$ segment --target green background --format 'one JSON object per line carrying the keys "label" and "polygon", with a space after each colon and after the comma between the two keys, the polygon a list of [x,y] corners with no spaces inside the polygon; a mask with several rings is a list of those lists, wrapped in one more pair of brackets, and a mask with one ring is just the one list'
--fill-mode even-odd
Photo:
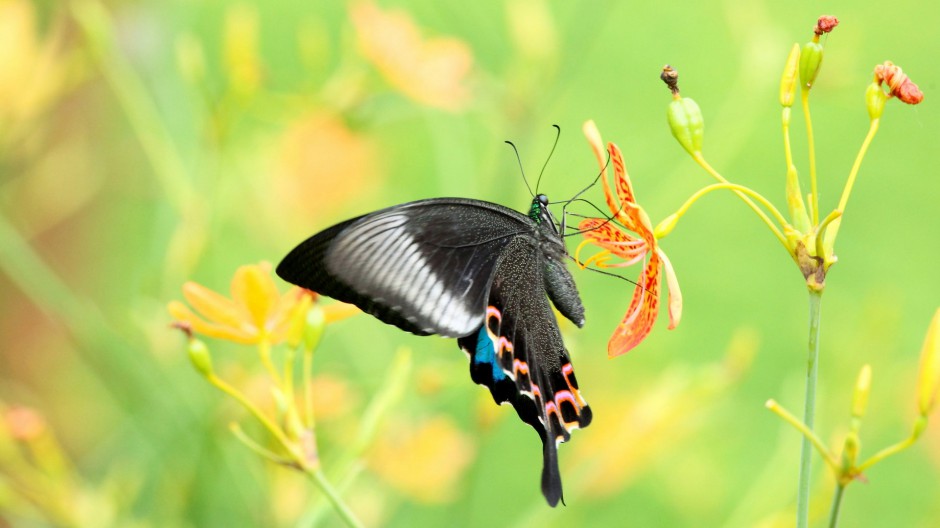
{"label": "green background", "polygon": [[[277,260],[303,238],[342,219],[401,202],[436,196],[465,196],[526,210],[530,199],[506,139],[516,143],[530,181],[539,173],[560,124],[562,136],[538,188],[554,199],[569,197],[592,181],[597,165],[579,129],[588,118],[622,148],[639,201],[656,224],[711,180],[674,141],[664,120],[669,93],[657,76],[667,62],[679,70],[682,94],[698,101],[706,121],[704,155],[725,177],[760,192],[784,210],[784,164],[777,97],[780,72],[791,45],[807,41],[819,14],[839,16],[812,99],[822,210],[832,210],[869,124],[862,95],[876,65],[888,59],[903,67],[927,96],[916,108],[890,100],[846,212],[823,299],[817,431],[837,451],[847,430],[854,379],[864,363],[874,369],[869,411],[862,426],[862,457],[907,436],[915,416],[918,355],[940,291],[938,122],[933,100],[939,80],[940,8],[928,2],[517,2],[385,2],[380,7],[403,9],[427,38],[446,36],[464,41],[473,55],[469,101],[455,112],[434,108],[401,94],[360,52],[345,2],[278,2],[241,3],[257,16],[261,85],[248,96],[235,96],[223,52],[230,2],[115,2],[104,7],[112,18],[92,39],[73,16],[90,8],[82,2],[35,3],[38,38],[60,30],[59,60],[67,78],[57,95],[26,121],[6,120],[0,163],[2,222],[0,265],[0,397],[8,405],[28,405],[44,415],[71,462],[88,518],[120,526],[294,526],[319,495],[309,483],[252,455],[232,438],[227,423],[251,420],[193,372],[165,308],[188,279],[225,293],[238,265]],[[411,383],[384,419],[378,442],[423,420],[444,417],[469,444],[470,462],[449,482],[450,496],[437,502],[420,498],[374,470],[371,450],[347,497],[366,524],[389,526],[792,526],[799,448],[799,434],[763,407],[771,397],[799,415],[805,371],[807,296],[801,275],[771,233],[730,193],[713,193],[696,204],[661,244],[677,270],[684,300],[682,325],[668,332],[663,313],[650,337],[628,355],[606,359],[606,340],[628,307],[631,285],[573,269],[586,307],[586,328],[562,325],[583,393],[594,411],[594,423],[559,448],[568,506],[549,510],[539,492],[540,446],[536,435],[468,379],[466,360],[451,340],[412,337],[363,315],[329,326],[314,371],[343,381],[351,395],[341,415],[319,423],[320,450],[327,473],[370,397],[379,391],[398,345],[412,348]],[[913,448],[876,466],[846,491],[841,526],[935,526],[940,513],[940,429],[935,422]],[[320,180],[316,159],[307,175],[281,171],[285,141],[300,121],[328,112],[369,146],[351,166],[369,170]],[[217,365],[265,401],[261,369],[252,350],[209,340]],[[182,34],[204,50],[206,77],[195,83],[180,72],[176,50]],[[832,475],[815,457],[813,520],[823,525],[833,487]],[[43,509],[4,510],[0,525],[45,526]],[[806,188],[806,144],[802,116],[794,109],[794,154]],[[284,179],[304,177],[303,195],[284,202]],[[193,193],[195,205],[181,211],[171,200],[180,187]],[[327,84],[348,74],[359,91]],[[16,481],[4,473],[4,489],[16,496]],[[603,208],[599,189],[587,197]]]}

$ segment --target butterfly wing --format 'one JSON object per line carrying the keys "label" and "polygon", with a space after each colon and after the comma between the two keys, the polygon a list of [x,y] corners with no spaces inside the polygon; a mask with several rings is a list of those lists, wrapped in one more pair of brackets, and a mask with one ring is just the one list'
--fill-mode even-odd
{"label": "butterfly wing", "polygon": [[313,236],[291,251],[278,266],[276,273],[286,281],[357,306],[385,322],[419,335],[438,334],[448,337],[468,335],[482,324],[494,268],[503,248],[517,235],[532,229],[531,222],[522,214],[496,204],[476,200],[443,198],[418,201],[389,208],[343,222]]}
{"label": "butterfly wing", "polygon": [[489,292],[485,321],[476,331],[458,340],[460,347],[469,355],[471,376],[476,383],[488,386],[496,403],[511,403],[521,419],[537,430],[543,442],[543,468],[541,480],[542,491],[551,506],[563,499],[556,445],[568,440],[573,429],[586,427],[592,419],[592,412],[580,394],[571,363],[543,285],[546,262],[531,239],[516,237],[504,249]]}

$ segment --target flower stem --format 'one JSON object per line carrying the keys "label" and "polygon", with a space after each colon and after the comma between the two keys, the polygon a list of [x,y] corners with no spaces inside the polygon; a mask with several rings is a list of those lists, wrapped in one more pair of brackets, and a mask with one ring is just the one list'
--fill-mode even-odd
{"label": "flower stem", "polygon": [[842,500],[845,488],[845,484],[837,483],[830,511],[829,524],[828,523],[829,528],[836,528],[838,523],[838,519]]}
{"label": "flower stem", "polygon": [[[879,128],[880,119],[872,119],[869,130],[858,152],[842,193],[837,210],[844,212],[859,171],[860,166],[869,147]],[[825,238],[830,247],[833,242],[840,226],[842,220],[836,220],[829,228]]]}
{"label": "flower stem", "polygon": [[[747,187],[741,185],[729,183],[717,183],[704,187],[695,193],[677,210],[676,215],[681,216],[685,214],[692,204],[706,194],[716,190],[731,190],[740,195],[745,195],[749,196],[767,208],[780,225],[786,225],[786,220],[780,212],[763,196]],[[783,245],[787,247],[786,239],[777,226],[767,216],[761,216],[765,221],[774,234]]]}
{"label": "flower stem", "polygon": [[[761,219],[764,223],[770,226],[775,235],[787,247],[785,237],[779,231],[764,211],[748,197],[745,193],[740,190],[734,190],[735,194],[739,196]],[[706,161],[700,152],[696,152],[693,157],[696,162],[719,182],[725,184],[731,183],[726,179]],[[776,212],[775,216],[782,217],[774,207],[772,210]]]}
{"label": "flower stem", "polygon": [[263,364],[279,390],[283,390],[284,388],[281,378],[271,358],[271,343],[267,338],[263,338],[258,342],[259,354]]}
{"label": "flower stem", "polygon": [[825,460],[834,470],[838,470],[839,466],[835,458],[818,437],[794,416],[781,406],[775,400],[768,400],[765,405],[770,410],[796,429],[817,448],[820,454]]}
{"label": "flower stem", "polygon": [[[809,330],[807,371],[803,423],[811,433],[813,429],[818,368],[818,359],[820,320],[821,291],[809,290]],[[797,502],[797,528],[804,528],[808,527],[809,499],[811,472],[812,444],[810,439],[804,436],[801,447],[801,455]]]}
{"label": "flower stem", "polygon": [[804,87],[801,91],[801,100],[806,124],[810,177],[810,184],[811,188],[810,193],[811,199],[810,203],[811,217],[813,225],[819,224],[819,213],[817,183],[817,176],[814,137],[809,104],[809,89]]}
{"label": "flower stem", "polygon": [[358,528],[363,526],[363,525],[348,506],[339,495],[337,491],[327,479],[320,468],[306,468],[305,472],[308,476],[323,492],[333,506],[338,515],[342,518],[346,525],[351,527]]}

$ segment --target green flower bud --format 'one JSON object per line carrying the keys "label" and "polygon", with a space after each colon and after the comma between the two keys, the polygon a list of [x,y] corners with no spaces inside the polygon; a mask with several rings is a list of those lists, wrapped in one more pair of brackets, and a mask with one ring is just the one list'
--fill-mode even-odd
{"label": "green flower bud", "polygon": [[823,46],[819,42],[811,41],[804,45],[800,54],[799,61],[799,69],[801,86],[805,89],[811,88],[817,76],[823,57]]}
{"label": "green flower bud", "polygon": [[873,81],[866,90],[865,97],[867,109],[871,120],[879,119],[881,116],[888,97],[881,87],[879,83]]}
{"label": "green flower bud", "polygon": [[676,98],[669,105],[667,112],[668,121],[673,135],[686,151],[693,155],[701,152],[704,129],[704,122],[699,106],[691,98]]}
{"label": "green flower bud", "polygon": [[673,213],[661,221],[654,229],[654,237],[658,240],[668,235],[673,230],[679,219],[679,215],[677,213]]}
{"label": "green flower bud", "polygon": [[843,462],[844,468],[849,469],[855,467],[858,459],[858,455],[860,451],[860,440],[857,434],[854,431],[849,433],[846,437],[843,450]]}
{"label": "green flower bud", "polygon": [[859,374],[857,381],[853,398],[852,411],[852,417],[860,420],[864,415],[866,411],[871,387],[871,382],[872,374],[870,365],[866,364],[862,368]]}
{"label": "green flower bud", "polygon": [[208,349],[204,342],[195,338],[189,340],[187,349],[190,360],[194,367],[203,377],[210,377],[213,373],[212,359]]}
{"label": "green flower bud", "polygon": [[324,310],[319,305],[314,305],[307,311],[306,318],[306,323],[303,335],[304,345],[306,351],[313,351],[318,345],[326,326],[326,318]]}
{"label": "green flower bud", "polygon": [[781,78],[780,87],[780,102],[783,107],[787,108],[791,107],[794,101],[796,86],[796,77],[799,70],[800,54],[800,49],[799,45],[795,43],[791,49]]}

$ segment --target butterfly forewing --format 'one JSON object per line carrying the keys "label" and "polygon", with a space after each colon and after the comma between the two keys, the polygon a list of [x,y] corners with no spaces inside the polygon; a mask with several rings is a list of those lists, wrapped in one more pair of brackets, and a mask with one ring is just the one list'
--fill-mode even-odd
{"label": "butterfly forewing", "polygon": [[343,301],[353,303],[383,321],[417,334],[438,334],[448,337],[458,337],[470,333],[481,324],[493,270],[502,248],[515,236],[527,228],[527,218],[513,210],[485,202],[459,199],[433,199],[404,204],[350,220],[313,236],[292,251],[278,266],[278,274],[287,281]]}

